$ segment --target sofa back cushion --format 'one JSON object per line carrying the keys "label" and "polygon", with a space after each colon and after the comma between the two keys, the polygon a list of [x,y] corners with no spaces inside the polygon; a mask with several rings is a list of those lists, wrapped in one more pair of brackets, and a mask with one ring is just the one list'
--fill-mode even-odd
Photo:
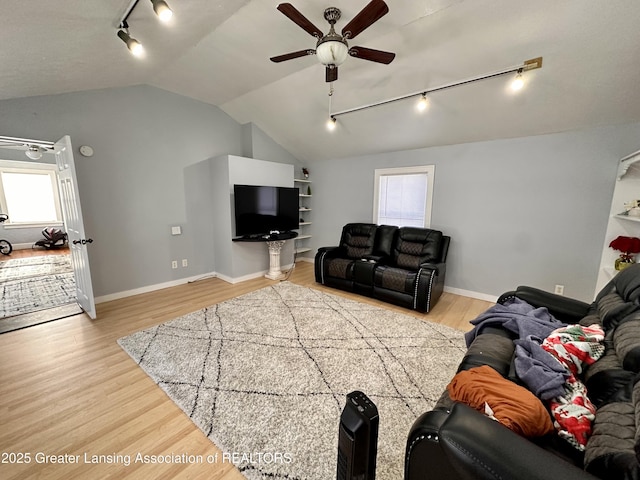
{"label": "sofa back cushion", "polygon": [[340,246],[343,250],[348,258],[353,259],[357,259],[373,253],[377,225],[364,223],[349,223],[344,226],[340,242]]}
{"label": "sofa back cushion", "polygon": [[401,227],[398,231],[396,235],[392,251],[392,260],[397,267],[414,270],[418,269],[422,263],[438,263],[440,258],[443,235],[440,231],[422,228],[408,227]]}
{"label": "sofa back cushion", "polygon": [[381,225],[377,228],[374,247],[374,255],[387,257],[391,256],[393,245],[398,228],[397,226]]}

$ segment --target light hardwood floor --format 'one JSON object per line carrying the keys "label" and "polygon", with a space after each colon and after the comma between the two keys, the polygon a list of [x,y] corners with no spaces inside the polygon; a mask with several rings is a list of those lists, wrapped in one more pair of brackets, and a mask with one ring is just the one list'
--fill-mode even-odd
{"label": "light hardwood floor", "polygon": [[[196,310],[275,283],[263,277],[233,285],[218,279],[209,279],[97,305],[98,319],[93,321],[83,314],[9,333],[0,336],[0,479],[97,479],[101,478],[134,479],[183,479],[240,480],[242,476],[230,463],[196,464],[123,464],[123,458],[115,458],[117,464],[109,464],[106,457],[99,463],[85,463],[85,453],[90,462],[94,455],[132,455],[132,460],[138,452],[144,455],[202,455],[203,459],[220,452],[174,403],[153,382],[115,342],[118,338]],[[295,283],[374,304],[463,330],[468,330],[468,321],[489,307],[491,303],[445,293],[429,315],[423,315],[384,303],[317,285],[313,278],[313,264],[299,261],[289,280]],[[30,455],[30,463],[12,463],[26,455]],[[43,459],[42,454],[62,457]],[[71,458],[78,459],[80,463],[70,463]],[[57,458],[64,463],[52,463]]]}
{"label": "light hardwood floor", "polygon": [[65,247],[63,248],[48,249],[40,248],[33,248],[19,249],[13,250],[11,254],[7,256],[0,255],[0,261],[10,260],[11,259],[33,257],[37,256],[60,255],[69,253],[69,247]]}

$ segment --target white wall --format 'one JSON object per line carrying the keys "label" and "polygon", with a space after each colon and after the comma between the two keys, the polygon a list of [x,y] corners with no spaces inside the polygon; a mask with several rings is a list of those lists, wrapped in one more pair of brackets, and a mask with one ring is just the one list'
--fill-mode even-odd
{"label": "white wall", "polygon": [[[281,186],[286,187],[293,186],[294,165],[230,155],[222,155],[185,168],[187,181],[185,191],[189,208],[189,215],[202,229],[198,238],[198,250],[210,250],[213,254],[211,268],[219,277],[231,282],[239,281],[265,273],[269,267],[269,258],[265,242],[232,242],[235,235],[233,184]],[[281,256],[284,264],[292,263],[293,255],[293,241],[287,241],[282,249]]]}
{"label": "white wall", "polygon": [[[228,198],[230,205],[231,219],[233,219],[233,205],[234,199],[232,193],[234,184],[259,185],[264,185],[286,187],[293,187],[294,166],[288,164],[284,164],[260,160],[229,156]],[[266,243],[242,242],[231,242],[231,235],[227,239],[230,245],[230,252],[233,264],[231,274],[232,278],[241,278],[246,276],[253,275],[257,272],[266,272],[269,267],[269,258]],[[293,240],[286,242],[281,251],[281,264],[292,264],[293,256]],[[233,230],[235,235],[235,225]]]}
{"label": "white wall", "polygon": [[565,295],[590,301],[593,296],[617,167],[619,159],[640,147],[640,123],[541,136],[483,142],[315,162],[311,166],[314,178],[314,248],[337,244],[344,223],[356,221],[372,222],[374,169],[378,168],[432,164],[436,165],[432,226],[453,237],[448,260],[446,284],[447,288],[496,296],[523,283],[552,291],[556,283],[565,285]]}

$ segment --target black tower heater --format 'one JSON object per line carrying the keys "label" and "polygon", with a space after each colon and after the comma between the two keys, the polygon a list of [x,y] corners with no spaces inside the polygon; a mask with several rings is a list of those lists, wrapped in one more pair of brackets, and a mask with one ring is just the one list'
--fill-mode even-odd
{"label": "black tower heater", "polygon": [[375,475],[379,419],[377,407],[363,392],[355,391],[348,394],[345,406],[341,416],[339,430],[337,469],[337,480],[375,480]]}

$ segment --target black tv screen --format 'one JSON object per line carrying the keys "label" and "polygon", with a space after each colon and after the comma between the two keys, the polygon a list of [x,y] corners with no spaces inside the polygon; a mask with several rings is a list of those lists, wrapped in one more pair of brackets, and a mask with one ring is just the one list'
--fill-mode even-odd
{"label": "black tv screen", "polygon": [[299,189],[291,187],[257,186],[253,185],[236,185],[234,187],[234,197],[236,232],[236,236],[264,235],[274,231],[284,232],[299,229]]}

